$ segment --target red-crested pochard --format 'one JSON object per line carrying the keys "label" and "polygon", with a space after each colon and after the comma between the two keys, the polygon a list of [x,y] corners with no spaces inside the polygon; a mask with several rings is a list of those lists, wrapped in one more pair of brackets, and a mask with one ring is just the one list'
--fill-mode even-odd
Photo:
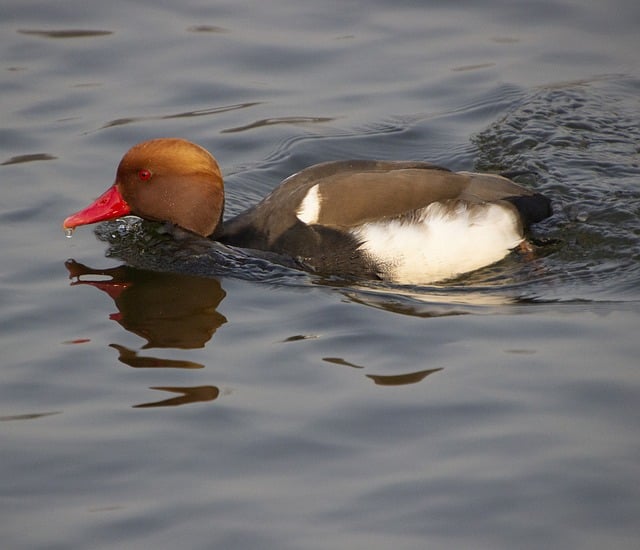
{"label": "red-crested pochard", "polygon": [[65,219],[63,225],[66,229],[132,214],[151,220],[167,221],[204,237],[210,237],[232,246],[269,251],[292,257],[312,271],[349,277],[376,278],[402,283],[428,283],[445,280],[497,262],[525,241],[524,232],[528,226],[551,215],[550,200],[498,175],[453,171],[424,162],[355,160],[320,163],[289,177],[261,202],[223,224],[224,193],[222,176],[215,158],[202,147],[183,139],[162,137],[137,144],[126,153],[118,166],[115,183],[91,205]]}

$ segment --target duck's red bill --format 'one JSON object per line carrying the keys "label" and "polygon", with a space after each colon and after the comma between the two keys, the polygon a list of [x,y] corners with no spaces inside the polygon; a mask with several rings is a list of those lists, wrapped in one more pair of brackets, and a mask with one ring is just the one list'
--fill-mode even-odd
{"label": "duck's red bill", "polygon": [[63,228],[68,229],[72,229],[78,226],[90,224],[112,219],[130,214],[131,209],[118,190],[115,184],[104,193],[90,205],[66,218],[63,223]]}

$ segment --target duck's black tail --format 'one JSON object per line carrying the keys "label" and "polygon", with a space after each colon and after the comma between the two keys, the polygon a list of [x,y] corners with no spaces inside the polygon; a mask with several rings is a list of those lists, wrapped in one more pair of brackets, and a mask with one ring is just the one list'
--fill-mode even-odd
{"label": "duck's black tail", "polygon": [[552,208],[550,199],[539,193],[529,195],[523,195],[504,198],[511,203],[517,208],[522,218],[525,230],[531,225],[540,221],[552,215]]}

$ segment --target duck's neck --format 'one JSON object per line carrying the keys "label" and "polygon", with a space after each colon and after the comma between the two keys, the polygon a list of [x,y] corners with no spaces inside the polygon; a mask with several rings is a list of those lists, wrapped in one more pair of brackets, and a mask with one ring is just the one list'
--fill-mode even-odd
{"label": "duck's neck", "polygon": [[224,209],[225,205],[224,198],[223,196],[222,205],[220,211],[219,219],[216,226],[214,231],[207,237],[214,240],[218,240],[223,235],[224,231]]}

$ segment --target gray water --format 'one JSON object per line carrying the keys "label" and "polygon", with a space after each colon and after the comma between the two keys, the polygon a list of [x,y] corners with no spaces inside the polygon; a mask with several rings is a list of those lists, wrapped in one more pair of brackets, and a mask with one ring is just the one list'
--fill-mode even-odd
{"label": "gray water", "polygon": [[[637,548],[640,531],[639,443],[640,407],[640,82],[637,2],[368,2],[252,1],[27,2],[14,0],[1,7],[0,241],[3,253],[0,275],[0,534],[7,549],[162,548],[358,549]],[[79,229],[65,240],[60,221],[111,185],[119,157],[137,141],[166,135],[186,137],[215,153],[226,175],[228,216],[256,202],[289,174],[319,161],[352,158],[429,160],[453,169],[503,171],[553,199],[555,215],[534,229],[535,257],[514,255],[493,266],[445,284],[420,287],[324,280],[192,238],[178,243],[161,226],[130,219]]]}

